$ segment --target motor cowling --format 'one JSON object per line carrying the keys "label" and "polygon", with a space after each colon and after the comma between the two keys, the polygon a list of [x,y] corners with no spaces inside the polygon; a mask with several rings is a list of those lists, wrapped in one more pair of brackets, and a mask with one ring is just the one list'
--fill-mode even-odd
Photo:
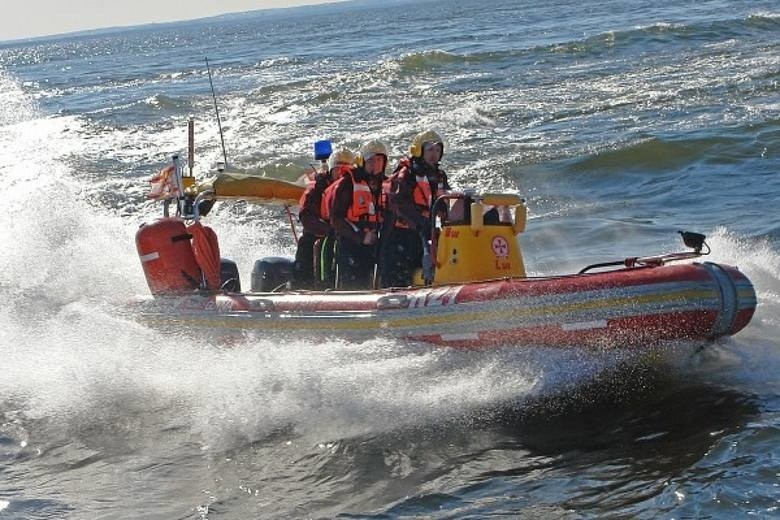
{"label": "motor cowling", "polygon": [[240,277],[237,265],[234,261],[225,258],[221,258],[220,267],[220,286],[224,291],[237,293],[241,291]]}
{"label": "motor cowling", "polygon": [[253,268],[251,286],[253,292],[270,292],[284,288],[293,280],[293,272],[294,260],[282,257],[267,257],[256,261]]}
{"label": "motor cowling", "polygon": [[187,231],[184,222],[177,218],[162,218],[150,224],[143,224],[136,233],[136,245],[150,291],[155,295],[177,294],[191,291],[199,287],[201,278],[201,272],[194,255],[191,243],[191,236]]}

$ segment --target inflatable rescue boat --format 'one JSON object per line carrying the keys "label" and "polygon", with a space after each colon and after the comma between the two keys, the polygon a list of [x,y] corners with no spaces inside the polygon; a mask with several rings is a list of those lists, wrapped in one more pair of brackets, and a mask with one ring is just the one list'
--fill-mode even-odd
{"label": "inflatable rescue boat", "polygon": [[421,275],[414,286],[360,291],[312,291],[291,289],[292,259],[273,257],[255,262],[250,290],[242,291],[236,264],[220,258],[217,235],[202,223],[203,214],[215,201],[235,199],[295,206],[305,188],[293,183],[258,176],[222,172],[211,181],[198,186],[176,161],[165,180],[171,185],[156,194],[164,203],[164,217],[140,227],[135,241],[152,296],[141,304],[145,319],[173,327],[264,331],[269,334],[354,340],[388,337],[459,347],[499,345],[644,347],[668,341],[706,342],[737,333],[751,321],[757,302],[753,284],[735,267],[695,260],[709,252],[702,234],[681,233],[690,251],[594,264],[575,274],[545,277],[526,277],[518,235],[526,229],[525,201],[515,194],[447,193],[433,204],[437,217]]}

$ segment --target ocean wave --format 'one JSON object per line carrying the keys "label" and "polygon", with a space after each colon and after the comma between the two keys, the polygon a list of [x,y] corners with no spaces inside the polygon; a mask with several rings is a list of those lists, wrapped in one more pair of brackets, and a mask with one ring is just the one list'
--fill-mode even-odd
{"label": "ocean wave", "polygon": [[684,134],[679,138],[652,137],[637,141],[616,145],[611,149],[600,151],[574,160],[565,170],[572,172],[599,172],[660,171],[681,170],[697,163],[705,163],[714,167],[735,164],[741,164],[745,161],[762,159],[768,156],[774,156],[780,149],[780,120],[775,117],[759,122],[753,122],[727,128],[705,129]]}
{"label": "ocean wave", "polygon": [[651,171],[657,171],[678,168],[701,159],[712,143],[691,141],[674,141],[657,138],[651,138],[622,148],[598,153],[579,161],[573,165],[573,170],[618,171],[634,170]]}
{"label": "ocean wave", "polygon": [[748,16],[745,21],[749,25],[761,28],[774,29],[778,28],[780,25],[780,13],[766,12],[758,12],[760,13],[755,13]]}
{"label": "ocean wave", "polygon": [[114,128],[125,128],[128,122],[141,125],[179,119],[202,111],[203,106],[208,106],[205,101],[205,96],[200,98],[172,96],[161,94],[155,94],[142,99],[136,99],[118,96],[113,105],[97,107],[87,106],[77,111],[65,111],[61,114],[69,114],[82,115],[95,122]]}
{"label": "ocean wave", "polygon": [[36,104],[30,96],[26,93],[24,88],[14,76],[5,70],[0,69],[0,127],[29,120],[35,117],[38,111]]}
{"label": "ocean wave", "polygon": [[682,42],[710,40],[714,43],[738,36],[746,31],[757,29],[771,31],[780,30],[780,16],[763,14],[764,15],[752,15],[746,18],[737,18],[691,24],[662,22],[627,29],[606,31],[585,38],[562,42],[537,48],[538,51],[544,51],[556,54],[594,55],[609,51],[613,52],[622,48],[632,48],[639,45],[648,45],[662,42],[666,44],[670,40],[677,40]]}
{"label": "ocean wave", "polygon": [[613,172],[640,171],[647,172],[677,170],[694,163],[724,155],[724,149],[735,144],[736,140],[721,136],[705,138],[692,138],[680,140],[673,140],[655,137],[627,145],[623,147],[597,153],[576,161],[569,167],[570,171]]}
{"label": "ocean wave", "polygon": [[403,72],[411,73],[416,72],[422,72],[453,64],[459,64],[479,61],[479,57],[458,54],[436,49],[419,52],[407,53],[389,61],[391,68],[396,68]]}
{"label": "ocean wave", "polygon": [[272,58],[266,59],[259,62],[255,64],[254,68],[264,68],[262,69],[277,67],[281,67],[286,66],[291,64],[295,64],[303,62],[303,59],[299,57],[283,56],[285,57]]}
{"label": "ocean wave", "polygon": [[694,23],[680,23],[660,22],[628,28],[609,30],[581,38],[525,47],[469,53],[458,53],[437,48],[403,54],[388,59],[382,64],[382,69],[398,71],[402,74],[429,72],[454,66],[470,65],[474,66],[496,64],[510,60],[515,61],[525,59],[534,62],[553,56],[597,56],[606,52],[627,51],[640,46],[658,45],[665,46],[674,41],[682,43],[697,42],[717,44],[757,30],[773,33],[780,28],[780,15],[769,13],[761,13],[742,18],[734,18]]}
{"label": "ocean wave", "polygon": [[143,100],[140,104],[156,109],[154,110],[180,112],[185,111],[191,111],[193,108],[192,102],[188,99],[176,97],[167,96],[163,94],[157,94]]}

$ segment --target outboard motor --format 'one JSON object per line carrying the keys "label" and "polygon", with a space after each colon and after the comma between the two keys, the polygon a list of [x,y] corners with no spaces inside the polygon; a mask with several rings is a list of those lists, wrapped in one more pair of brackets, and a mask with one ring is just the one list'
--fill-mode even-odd
{"label": "outboard motor", "polygon": [[227,259],[221,257],[220,266],[220,286],[224,291],[237,293],[241,291],[240,279],[237,265],[234,261]]}
{"label": "outboard motor", "polygon": [[201,278],[201,272],[193,253],[191,242],[191,236],[187,231],[184,222],[177,218],[162,218],[150,224],[143,224],[136,233],[136,246],[144,271],[149,288],[153,295],[178,294],[191,291],[199,287]]}
{"label": "outboard motor", "polygon": [[253,292],[271,292],[281,287],[286,287],[288,283],[292,281],[294,260],[289,258],[279,257],[266,257],[255,262],[252,273],[252,282],[251,286]]}

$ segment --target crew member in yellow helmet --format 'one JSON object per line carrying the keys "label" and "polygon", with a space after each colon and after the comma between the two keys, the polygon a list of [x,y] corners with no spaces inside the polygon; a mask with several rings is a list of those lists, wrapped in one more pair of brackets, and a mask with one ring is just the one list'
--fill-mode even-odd
{"label": "crew member in yellow helmet", "polygon": [[[314,271],[321,271],[314,268],[319,262],[319,255],[315,255],[315,243],[331,236],[330,245],[332,249],[333,235],[324,201],[324,194],[327,188],[352,169],[354,155],[348,148],[340,148],[331,154],[328,160],[328,167],[326,171],[317,172],[313,180],[309,182],[299,202],[300,208],[298,216],[303,228],[303,233],[298,241],[293,273],[293,284],[296,289],[312,289],[321,288]],[[328,245],[321,244],[321,248]]]}
{"label": "crew member in yellow helmet", "polygon": [[361,147],[355,159],[355,168],[340,179],[332,189],[332,204],[330,210],[330,219],[337,238],[336,254],[337,272],[336,288],[349,290],[372,289],[374,284],[374,270],[376,266],[379,234],[382,221],[383,205],[382,185],[385,179],[384,174],[387,162],[387,150],[384,144],[377,140],[371,140]]}
{"label": "crew member in yellow helmet", "polygon": [[385,227],[385,231],[381,276],[381,282],[383,287],[403,287],[411,285],[415,269],[422,266],[423,242],[427,242],[430,238],[432,218],[431,213],[432,202],[443,193],[450,190],[446,174],[439,166],[444,153],[444,141],[436,131],[428,130],[419,133],[413,138],[408,156],[403,157],[390,179],[388,194],[389,220]]}

